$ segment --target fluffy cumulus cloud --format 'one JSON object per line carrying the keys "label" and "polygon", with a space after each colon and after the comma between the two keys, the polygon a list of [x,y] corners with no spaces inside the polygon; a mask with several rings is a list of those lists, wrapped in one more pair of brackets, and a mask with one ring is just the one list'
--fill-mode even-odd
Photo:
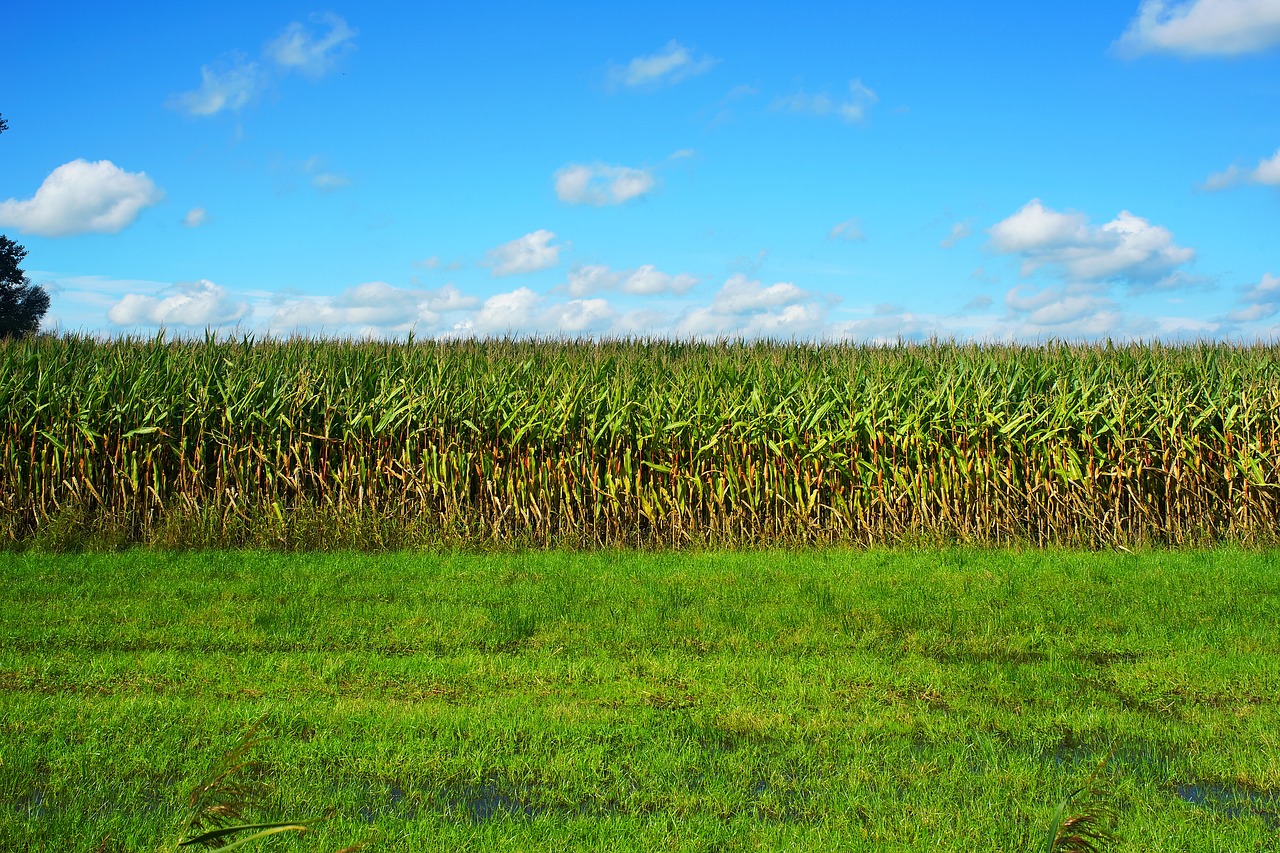
{"label": "fluffy cumulus cloud", "polygon": [[1037,197],[1014,214],[989,229],[990,248],[999,253],[1015,255],[1022,257],[1022,273],[1026,275],[1042,267],[1050,268],[1072,281],[1123,281],[1136,286],[1170,287],[1190,280],[1180,274],[1179,267],[1194,260],[1195,250],[1175,245],[1171,231],[1125,211],[1103,226],[1093,226],[1082,212],[1058,212],[1046,207]]}
{"label": "fluffy cumulus cloud", "polygon": [[553,329],[557,334],[574,335],[586,335],[600,332],[610,327],[617,316],[617,312],[604,298],[574,300],[553,306],[543,315],[543,324],[549,330]]}
{"label": "fluffy cumulus cloud", "polygon": [[1165,0],[1143,0],[1136,15],[1116,46],[1123,54],[1134,55],[1145,53],[1164,52],[1187,56],[1234,55],[1261,51],[1280,44],[1280,0],[1182,0],[1176,3]]}
{"label": "fluffy cumulus cloud", "polygon": [[612,68],[610,76],[613,83],[632,88],[654,87],[679,81],[705,72],[715,64],[715,60],[705,56],[695,56],[693,52],[673,39],[658,53],[634,58],[625,66]]}
{"label": "fluffy cumulus cloud", "polygon": [[24,200],[9,199],[0,203],[0,227],[14,227],[23,233],[49,237],[60,237],[86,233],[116,233],[134,222],[142,209],[157,204],[163,197],[163,193],[144,172],[126,172],[108,160],[92,162],[79,159],[58,167],[45,179],[32,198]]}
{"label": "fluffy cumulus cloud", "polygon": [[235,298],[219,285],[204,279],[192,282],[180,282],[153,295],[128,293],[108,309],[108,320],[117,325],[133,325],[211,327],[237,322],[249,314],[249,304]]}
{"label": "fluffy cumulus cloud", "polygon": [[603,265],[583,265],[571,270],[567,278],[567,291],[574,296],[583,296],[602,291],[615,290],[634,295],[678,295],[687,291],[697,283],[698,279],[686,273],[673,275],[662,272],[652,265],[644,265],[631,271],[618,271]]}
{"label": "fluffy cumulus cloud", "polygon": [[472,328],[485,333],[514,333],[533,330],[536,326],[536,317],[542,301],[541,297],[528,287],[521,287],[514,291],[493,295],[486,300],[472,322]]}
{"label": "fluffy cumulus cloud", "polygon": [[1280,148],[1271,157],[1260,160],[1254,169],[1243,169],[1234,165],[1221,172],[1210,175],[1203,184],[1204,189],[1212,191],[1220,190],[1244,184],[1253,184],[1269,186],[1280,186]]}
{"label": "fluffy cumulus cloud", "polygon": [[809,294],[792,283],[782,282],[767,286],[758,281],[748,279],[745,275],[737,274],[728,279],[714,298],[712,308],[720,313],[729,314],[739,314],[774,309],[798,303],[805,299]]}
{"label": "fluffy cumulus cloud", "polygon": [[477,312],[454,325],[449,335],[457,337],[521,335],[574,336],[589,336],[609,331],[619,314],[604,298],[570,300],[566,302],[555,302],[525,286],[512,291],[493,295],[486,300]]}
{"label": "fluffy cumulus cloud", "polygon": [[265,53],[275,64],[284,69],[298,71],[311,78],[318,78],[332,70],[341,55],[353,47],[352,41],[359,32],[349,26],[344,19],[334,13],[316,13],[309,19],[323,30],[319,31],[299,22],[291,22],[279,36],[267,45]]}
{"label": "fluffy cumulus cloud", "polygon": [[728,279],[714,297],[710,305],[689,310],[674,325],[673,332],[680,337],[816,338],[825,335],[827,306],[823,300],[789,282],[780,282],[767,286],[742,274],[735,274]]}
{"label": "fluffy cumulus cloud", "polygon": [[847,94],[843,96],[832,96],[826,93],[814,94],[801,92],[775,99],[772,106],[776,110],[820,116],[834,115],[847,122],[860,122],[864,120],[871,107],[879,101],[879,96],[859,79],[849,81]]}
{"label": "fluffy cumulus cloud", "polygon": [[168,106],[194,116],[212,116],[224,111],[237,112],[249,104],[270,85],[276,74],[296,71],[311,79],[318,79],[333,69],[342,55],[354,46],[353,40],[357,33],[340,16],[330,13],[319,13],[310,18],[319,30],[294,21],[264,48],[262,62],[251,60],[241,52],[233,51],[217,62],[201,67],[201,83],[198,88],[170,96]]}
{"label": "fluffy cumulus cloud", "polygon": [[196,228],[206,223],[207,219],[207,211],[202,207],[196,207],[189,210],[182,219],[182,224],[188,228]]}
{"label": "fluffy cumulus cloud", "polygon": [[1029,289],[1020,285],[1009,290],[1005,297],[1005,303],[1011,314],[1027,325],[1038,327],[1050,327],[1077,324],[1084,320],[1112,311],[1116,304],[1090,287],[1077,285],[1064,288],[1051,287],[1039,290]]}
{"label": "fluffy cumulus cloud", "polygon": [[639,295],[680,294],[687,291],[699,280],[695,277],[686,273],[672,275],[659,271],[652,265],[644,265],[625,275],[619,287],[623,292]]}
{"label": "fluffy cumulus cloud", "polygon": [[433,290],[422,290],[398,288],[381,281],[372,281],[355,286],[334,297],[299,298],[283,300],[271,316],[270,324],[273,329],[305,331],[338,330],[355,327],[366,333],[407,331],[418,326],[429,329],[437,325],[443,314],[471,309],[480,304],[477,298],[464,295],[452,284]]}
{"label": "fluffy cumulus cloud", "polygon": [[831,325],[827,333],[828,338],[874,344],[892,344],[903,341],[922,341],[931,336],[949,337],[951,331],[939,325],[935,318],[923,316],[899,306],[883,304],[874,306],[868,315],[838,322]]}
{"label": "fluffy cumulus cloud", "polygon": [[565,245],[553,245],[554,233],[543,228],[491,249],[486,254],[486,264],[492,268],[492,275],[499,276],[534,272],[555,266],[559,260],[559,253]]}
{"label": "fluffy cumulus cloud", "polygon": [[559,199],[570,204],[586,204],[600,206],[621,204],[644,195],[654,187],[655,180],[651,172],[642,169],[602,164],[570,164],[556,171],[553,176],[555,191]]}
{"label": "fluffy cumulus cloud", "polygon": [[606,290],[616,289],[624,274],[605,265],[581,265],[570,270],[567,277],[566,288],[572,296],[583,296]]}

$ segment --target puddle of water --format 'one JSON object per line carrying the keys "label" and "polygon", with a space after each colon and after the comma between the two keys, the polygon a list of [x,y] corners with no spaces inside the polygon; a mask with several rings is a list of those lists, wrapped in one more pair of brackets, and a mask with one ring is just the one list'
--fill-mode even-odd
{"label": "puddle of water", "polygon": [[1260,817],[1269,827],[1280,828],[1280,794],[1259,792],[1245,787],[1206,783],[1190,783],[1177,786],[1176,794],[1178,798],[1189,804],[1210,810],[1231,818],[1250,816]]}
{"label": "puddle of water", "polygon": [[20,816],[30,820],[41,819],[46,813],[44,791],[40,789],[32,789],[26,797],[19,798],[14,805]]}
{"label": "puddle of water", "polygon": [[472,822],[479,823],[506,817],[530,818],[540,814],[543,810],[522,799],[518,792],[503,789],[493,782],[475,786],[462,786],[450,800],[449,805],[452,810],[464,812]]}
{"label": "puddle of water", "polygon": [[[416,806],[411,803],[406,809],[400,807],[406,798],[405,790],[397,784],[391,787],[383,804],[375,802],[366,802],[360,809],[360,814],[365,823],[372,824],[379,816],[393,814],[401,820],[416,820],[418,810]],[[372,799],[372,790],[367,793]]]}

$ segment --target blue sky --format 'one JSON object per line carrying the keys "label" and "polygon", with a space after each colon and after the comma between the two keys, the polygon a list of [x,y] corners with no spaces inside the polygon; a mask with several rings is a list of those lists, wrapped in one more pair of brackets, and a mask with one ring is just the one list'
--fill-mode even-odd
{"label": "blue sky", "polygon": [[523,334],[584,336],[773,337],[788,339],[1273,339],[1280,323],[1280,0],[1075,3],[726,4],[621,6],[500,4],[320,6],[264,2],[245,12],[167,4],[25,4],[7,12],[0,76],[0,231],[28,247],[27,273],[53,297],[44,327],[106,335],[224,331],[392,337]]}

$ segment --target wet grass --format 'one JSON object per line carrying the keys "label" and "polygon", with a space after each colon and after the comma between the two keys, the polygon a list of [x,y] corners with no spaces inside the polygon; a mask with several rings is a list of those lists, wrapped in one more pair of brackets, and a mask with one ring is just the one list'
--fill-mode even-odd
{"label": "wet grass", "polygon": [[269,848],[333,850],[359,840],[375,850],[1033,850],[1063,798],[1090,782],[1117,820],[1117,851],[1272,850],[1280,838],[1280,561],[1271,553],[1234,550],[1127,554],[1062,551],[855,551],[438,555],[173,553],[138,550],[118,554],[0,555],[0,849],[172,850],[186,812],[186,795],[261,714],[268,735],[245,772],[265,793],[255,820],[268,821],[335,811],[306,837],[270,839]]}

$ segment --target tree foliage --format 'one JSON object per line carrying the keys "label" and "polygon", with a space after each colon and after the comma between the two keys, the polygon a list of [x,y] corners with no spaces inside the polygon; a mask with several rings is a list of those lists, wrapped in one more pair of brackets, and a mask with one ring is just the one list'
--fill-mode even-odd
{"label": "tree foliage", "polygon": [[[27,253],[26,248],[0,234],[0,340],[12,337],[18,337],[36,332],[40,322],[49,307],[49,296],[41,287],[32,284],[20,267]],[[8,129],[8,123],[0,115],[0,135]]]}
{"label": "tree foliage", "polygon": [[0,234],[0,339],[23,336],[37,332],[41,320],[48,309],[50,301],[48,294],[39,285],[33,285],[20,267],[27,253],[26,248]]}

